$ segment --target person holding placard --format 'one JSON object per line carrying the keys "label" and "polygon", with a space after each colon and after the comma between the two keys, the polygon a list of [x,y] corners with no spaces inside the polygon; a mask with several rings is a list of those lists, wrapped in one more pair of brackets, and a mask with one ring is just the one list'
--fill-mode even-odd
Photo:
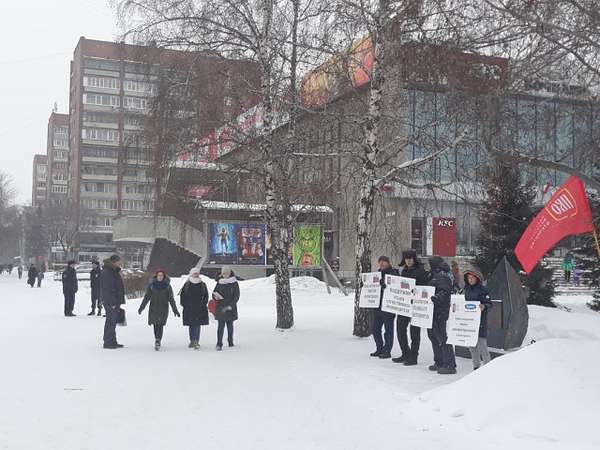
{"label": "person holding placard", "polygon": [[453,346],[447,343],[448,337],[446,327],[450,311],[450,303],[453,285],[448,264],[440,256],[434,256],[429,258],[429,262],[431,274],[429,285],[435,287],[435,294],[431,299],[434,305],[434,309],[432,329],[428,329],[428,336],[432,344],[434,356],[434,364],[429,366],[429,370],[435,371],[439,374],[456,374],[456,364]]}
{"label": "person holding placard", "polygon": [[[399,271],[391,266],[390,259],[386,256],[380,256],[378,260],[379,270],[381,277],[380,283],[381,287],[381,291],[379,303],[379,307],[373,310],[373,328],[372,333],[376,346],[376,351],[369,355],[373,357],[378,357],[382,359],[387,359],[391,358],[391,351],[393,346],[394,332],[394,324],[395,314],[384,311],[382,311],[382,304],[384,292],[386,287],[385,280],[386,275],[392,275],[399,276]],[[382,337],[382,328],[386,329]]]}
{"label": "person holding placard", "polygon": [[[398,315],[396,321],[396,328],[398,340],[402,352],[401,356],[391,359],[396,363],[403,363],[407,366],[417,365],[418,354],[420,343],[421,328],[411,325],[410,328],[410,335],[411,341],[410,346],[408,340],[408,327],[411,321],[410,317]],[[417,257],[416,251],[411,249],[403,252],[403,258],[400,264],[402,268],[401,276],[408,278],[415,279],[417,285],[426,285],[430,276]]]}
{"label": "person holding placard", "polygon": [[492,360],[487,345],[487,321],[488,311],[493,307],[488,289],[483,284],[483,277],[481,273],[473,268],[465,272],[464,276],[465,286],[464,291],[465,301],[472,301],[480,303],[479,307],[481,311],[481,316],[479,328],[479,335],[476,347],[470,347],[474,370],[477,370],[482,364],[486,364]]}

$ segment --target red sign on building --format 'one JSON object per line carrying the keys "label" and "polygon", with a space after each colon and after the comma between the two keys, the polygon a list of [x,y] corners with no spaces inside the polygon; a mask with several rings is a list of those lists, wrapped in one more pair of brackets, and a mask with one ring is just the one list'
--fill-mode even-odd
{"label": "red sign on building", "polygon": [[432,236],[433,254],[440,256],[451,257],[456,256],[456,218],[438,217],[432,217]]}

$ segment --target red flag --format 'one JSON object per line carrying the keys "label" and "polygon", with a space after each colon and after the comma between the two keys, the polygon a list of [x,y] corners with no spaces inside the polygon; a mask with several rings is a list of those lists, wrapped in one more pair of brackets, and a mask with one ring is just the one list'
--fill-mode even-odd
{"label": "red flag", "polygon": [[571,176],[554,194],[542,210],[527,228],[516,246],[515,253],[526,273],[530,273],[545,254],[549,250],[565,237],[572,235],[595,231],[591,211],[583,183],[578,177]]}

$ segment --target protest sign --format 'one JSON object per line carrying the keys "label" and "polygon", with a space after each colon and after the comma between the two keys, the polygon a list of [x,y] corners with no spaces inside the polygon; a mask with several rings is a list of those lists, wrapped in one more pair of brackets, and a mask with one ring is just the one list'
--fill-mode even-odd
{"label": "protest sign", "polygon": [[385,275],[385,281],[386,287],[384,291],[382,305],[382,310],[391,313],[407,317],[411,317],[413,290],[415,287],[415,281],[414,279],[391,275]]}
{"label": "protest sign", "polygon": [[435,288],[430,286],[415,286],[415,294],[413,298],[413,302],[411,316],[411,325],[417,327],[431,329],[432,327],[434,306],[431,298],[435,293]]}
{"label": "protest sign", "polygon": [[453,295],[451,299],[450,312],[447,326],[448,344],[470,347],[476,346],[478,340],[479,328],[481,316],[481,311],[479,307],[480,302],[466,301],[463,295]]}
{"label": "protest sign", "polygon": [[361,308],[378,308],[380,303],[381,285],[380,286],[381,275],[378,271],[373,273],[361,273],[362,286],[360,295],[359,306]]}

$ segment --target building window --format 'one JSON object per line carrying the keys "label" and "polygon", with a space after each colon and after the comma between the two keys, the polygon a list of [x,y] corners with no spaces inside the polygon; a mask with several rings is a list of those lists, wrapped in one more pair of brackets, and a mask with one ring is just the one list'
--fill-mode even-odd
{"label": "building window", "polygon": [[124,90],[133,92],[146,93],[154,93],[156,89],[156,84],[137,80],[124,80]]}
{"label": "building window", "polygon": [[85,93],[83,96],[83,104],[96,105],[106,106],[119,107],[120,105],[120,98],[117,96],[104,94]]}
{"label": "building window", "polygon": [[411,248],[415,250],[418,255],[425,255],[425,218],[411,218]]}
{"label": "building window", "polygon": [[68,148],[68,139],[64,138],[59,138],[55,137],[53,141],[53,146],[56,147],[64,148]]}
{"label": "building window", "polygon": [[148,100],[144,98],[134,97],[124,97],[124,107],[128,109],[141,110],[145,110],[149,109],[149,102]]}
{"label": "building window", "polygon": [[87,192],[112,193],[117,193],[117,185],[113,183],[101,183],[103,182],[96,183],[90,182],[86,182],[81,184],[81,192],[83,193]]}
{"label": "building window", "polygon": [[53,185],[52,188],[52,193],[65,194],[67,193],[67,186],[65,185]]}
{"label": "building window", "polygon": [[117,142],[119,139],[119,132],[113,129],[91,128],[82,128],[82,139],[102,141],[113,142]]}
{"label": "building window", "polygon": [[113,124],[118,124],[118,115],[104,112],[90,111],[85,111],[83,114],[83,121],[86,122],[100,123]]}
{"label": "building window", "polygon": [[118,159],[118,151],[114,149],[110,148],[97,148],[83,147],[82,150],[82,156],[85,157],[103,158],[112,159]]}
{"label": "building window", "polygon": [[119,79],[108,77],[90,76],[83,76],[83,85],[86,87],[91,87],[116,90],[120,88]]}

